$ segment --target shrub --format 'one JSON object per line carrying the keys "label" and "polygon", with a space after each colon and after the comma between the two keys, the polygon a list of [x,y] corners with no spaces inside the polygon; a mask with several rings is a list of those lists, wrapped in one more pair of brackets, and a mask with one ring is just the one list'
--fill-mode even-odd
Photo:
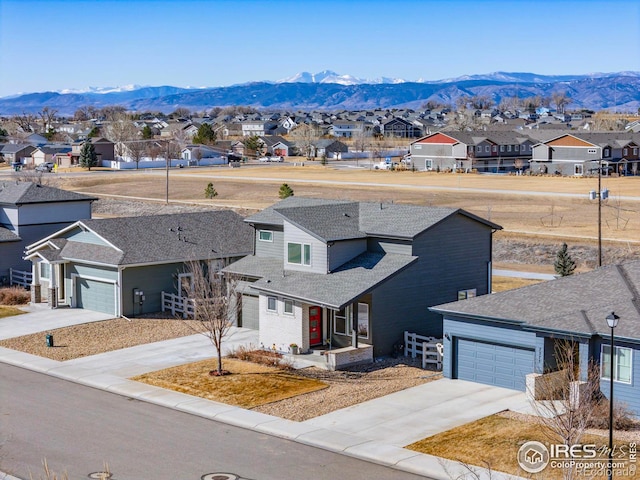
{"label": "shrub", "polygon": [[0,305],[7,305],[11,306],[16,305],[27,305],[30,301],[30,292],[21,287],[9,287],[5,288],[0,288]]}
{"label": "shrub", "polygon": [[[615,430],[630,430],[638,426],[638,421],[625,404],[615,403],[614,401],[613,420],[613,425]],[[609,401],[604,397],[595,403],[592,415],[588,426],[591,428],[602,429],[609,429]]]}
{"label": "shrub", "polygon": [[205,189],[204,194],[206,199],[211,199],[217,196],[218,196],[218,192],[215,189],[213,183],[210,182]]}
{"label": "shrub", "polygon": [[240,346],[229,353],[228,357],[263,365],[272,366],[286,370],[293,369],[288,359],[283,358],[283,355],[275,351],[269,350],[258,349],[251,345],[249,346]]}

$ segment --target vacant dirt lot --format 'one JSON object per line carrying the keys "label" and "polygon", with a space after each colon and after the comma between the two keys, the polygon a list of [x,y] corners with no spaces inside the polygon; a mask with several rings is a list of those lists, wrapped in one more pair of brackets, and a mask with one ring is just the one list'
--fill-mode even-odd
{"label": "vacant dirt lot", "polygon": [[[100,196],[101,200],[95,204],[96,215],[132,215],[189,210],[199,208],[232,208],[242,214],[248,214],[277,202],[279,185],[286,182],[294,189],[296,195],[362,201],[381,201],[461,208],[501,225],[504,229],[495,235],[494,261],[500,264],[551,266],[557,250],[564,240],[569,244],[571,254],[583,270],[595,267],[598,211],[597,202],[588,200],[588,191],[597,189],[597,179],[547,176],[499,176],[468,174],[441,174],[430,172],[393,172],[346,169],[342,170],[312,165],[303,167],[268,165],[235,169],[211,168],[172,170],[169,179],[169,205],[165,205],[166,185],[165,172],[99,172],[68,178],[58,177],[59,186]],[[640,258],[640,195],[638,188],[640,178],[624,177],[602,179],[602,186],[610,190],[610,198],[602,204],[603,259],[605,264],[623,260]],[[219,194],[214,200],[204,199],[204,190],[208,182],[212,182]],[[145,203],[130,200],[144,199]]]}

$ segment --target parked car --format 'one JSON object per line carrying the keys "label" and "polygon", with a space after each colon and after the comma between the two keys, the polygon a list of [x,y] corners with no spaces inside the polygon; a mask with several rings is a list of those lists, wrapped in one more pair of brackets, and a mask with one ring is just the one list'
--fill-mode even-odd
{"label": "parked car", "polygon": [[271,162],[271,157],[261,157],[257,160],[260,162]]}
{"label": "parked car", "polygon": [[35,167],[35,170],[41,172],[50,172],[54,169],[54,164],[51,162],[45,162],[41,164],[40,164]]}
{"label": "parked car", "polygon": [[273,157],[272,160],[274,162],[284,162],[284,157],[282,156],[278,156],[280,157]]}

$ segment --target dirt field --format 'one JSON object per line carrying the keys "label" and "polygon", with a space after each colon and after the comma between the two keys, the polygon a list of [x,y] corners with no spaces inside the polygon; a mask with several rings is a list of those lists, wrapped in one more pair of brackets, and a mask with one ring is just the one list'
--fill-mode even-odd
{"label": "dirt field", "polygon": [[[504,230],[496,234],[494,261],[507,264],[550,265],[560,244],[565,240],[581,269],[593,268],[597,257],[598,203],[588,199],[588,191],[597,189],[597,178],[584,178],[541,176],[502,176],[424,172],[397,172],[342,169],[312,165],[303,167],[267,165],[263,166],[244,166],[238,169],[218,168],[171,170],[169,185],[170,207],[165,206],[166,182],[165,171],[125,172],[110,173],[106,172],[61,179],[60,185],[65,188],[113,199],[129,197],[155,201],[145,207],[144,213],[160,213],[182,207],[235,208],[244,215],[278,202],[278,187],[286,181],[293,189],[296,196],[320,197],[362,201],[378,201],[461,208],[501,225]],[[604,178],[601,186],[610,190],[610,198],[602,204],[603,263],[640,257],[640,178],[625,177]],[[99,215],[136,215],[140,207],[135,203],[122,203],[118,209],[112,199],[110,207],[101,210],[99,203],[95,207]],[[204,199],[204,188],[211,181],[219,194],[213,201]]]}

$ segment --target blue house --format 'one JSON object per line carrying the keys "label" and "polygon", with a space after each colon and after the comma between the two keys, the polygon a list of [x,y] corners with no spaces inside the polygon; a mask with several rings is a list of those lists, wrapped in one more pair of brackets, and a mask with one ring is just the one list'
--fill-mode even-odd
{"label": "blue house", "polygon": [[518,289],[435,306],[429,309],[442,315],[445,353],[443,372],[446,377],[467,380],[519,390],[525,390],[525,377],[532,373],[545,373],[559,369],[555,353],[558,342],[571,342],[579,359],[581,379],[585,381],[590,363],[599,366],[601,392],[608,397],[610,386],[610,329],[605,318],[613,312],[621,318],[615,330],[614,376],[615,401],[625,403],[635,415],[640,415],[640,261],[604,267],[596,270]]}

